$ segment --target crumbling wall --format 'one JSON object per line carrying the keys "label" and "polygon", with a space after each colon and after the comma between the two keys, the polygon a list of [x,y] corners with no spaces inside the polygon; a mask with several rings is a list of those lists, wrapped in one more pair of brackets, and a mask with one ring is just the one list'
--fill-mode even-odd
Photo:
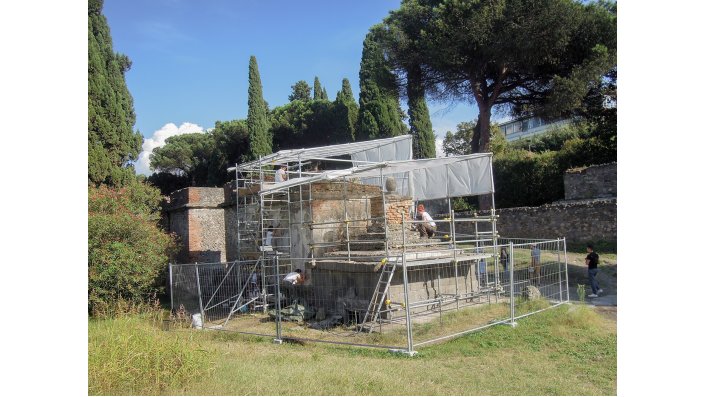
{"label": "crumbling wall", "polygon": [[[345,214],[347,213],[347,226],[350,239],[354,240],[366,232],[370,215],[370,196],[381,194],[378,186],[365,185],[356,183],[328,182],[320,182],[311,185],[312,193],[309,195],[309,186],[292,189],[291,195],[291,213],[292,225],[303,222],[304,225],[292,227],[292,247],[291,256],[294,260],[294,266],[303,268],[305,262],[299,258],[310,258],[312,249],[315,257],[320,257],[327,252],[338,250],[347,250],[347,246],[344,242],[346,234]],[[298,189],[302,189],[301,198]],[[308,201],[309,196],[313,200]],[[310,225],[311,220],[314,225]]]}
{"label": "crumbling wall", "polygon": [[565,172],[564,178],[565,200],[576,200],[617,197],[617,162],[613,163],[570,169]]}
{"label": "crumbling wall", "polygon": [[[318,261],[316,267],[310,270],[311,278],[307,283],[313,288],[316,303],[324,306],[326,311],[332,311],[339,315],[346,315],[345,311],[361,311],[364,316],[380,277],[380,270],[375,271],[375,263],[337,261],[329,260]],[[408,270],[408,285],[409,299],[410,303],[439,298],[443,294],[456,295],[456,281],[453,266],[447,263],[442,265],[431,265],[411,266]],[[458,263],[457,293],[464,294],[480,291],[476,273],[476,260]],[[391,280],[387,296],[392,303],[401,304],[404,300],[403,270],[401,265],[398,265]],[[413,313],[427,311],[427,306],[411,308]]]}
{"label": "crumbling wall", "polygon": [[223,188],[214,188],[190,187],[172,192],[164,208],[169,220],[169,230],[179,236],[180,242],[180,249],[176,259],[178,263],[211,262],[220,262],[225,261],[225,225],[224,210],[220,206],[223,201]]}

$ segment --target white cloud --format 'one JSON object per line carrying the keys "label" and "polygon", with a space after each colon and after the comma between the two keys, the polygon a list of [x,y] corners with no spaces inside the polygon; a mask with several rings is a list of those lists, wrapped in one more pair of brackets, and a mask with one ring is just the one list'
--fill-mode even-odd
{"label": "white cloud", "polygon": [[135,169],[137,174],[142,174],[148,176],[152,174],[150,167],[150,161],[149,157],[154,149],[158,147],[164,146],[166,139],[173,136],[189,133],[202,132],[204,129],[196,124],[185,122],[178,127],[173,123],[168,123],[153,133],[152,137],[144,139],[141,152],[135,164]]}

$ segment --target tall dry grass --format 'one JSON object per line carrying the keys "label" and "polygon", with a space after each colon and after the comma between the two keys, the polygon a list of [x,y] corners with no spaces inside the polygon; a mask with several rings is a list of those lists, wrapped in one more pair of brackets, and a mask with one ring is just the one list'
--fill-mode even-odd
{"label": "tall dry grass", "polygon": [[89,320],[88,334],[89,366],[89,395],[147,395],[162,394],[167,390],[183,387],[190,382],[209,376],[213,368],[212,351],[205,347],[201,340],[202,336],[195,331],[167,332],[161,331],[165,312],[154,304],[140,305],[121,303],[112,307],[111,311],[102,318],[93,318]]}

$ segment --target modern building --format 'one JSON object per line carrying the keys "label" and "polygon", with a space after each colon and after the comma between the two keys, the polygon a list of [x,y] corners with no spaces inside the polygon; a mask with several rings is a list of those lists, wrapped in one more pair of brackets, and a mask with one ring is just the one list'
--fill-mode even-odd
{"label": "modern building", "polygon": [[562,119],[550,121],[539,117],[532,117],[528,118],[518,119],[506,122],[499,125],[500,130],[507,140],[508,141],[512,141],[545,133],[570,123],[571,119]]}

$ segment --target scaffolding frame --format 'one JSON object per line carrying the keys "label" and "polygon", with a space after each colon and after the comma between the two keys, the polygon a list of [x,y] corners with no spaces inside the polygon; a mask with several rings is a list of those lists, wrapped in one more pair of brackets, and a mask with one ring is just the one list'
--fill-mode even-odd
{"label": "scaffolding frame", "polygon": [[[282,277],[297,268],[310,271],[319,264],[337,262],[351,264],[377,264],[371,273],[377,282],[359,295],[368,300],[364,308],[350,309],[355,313],[351,337],[365,331],[382,333],[402,325],[406,327],[406,346],[389,348],[410,355],[415,354],[414,347],[461,335],[485,327],[475,328],[414,343],[413,322],[437,313],[442,325],[445,312],[485,303],[509,304],[511,311],[507,318],[493,323],[516,324],[514,292],[517,283],[513,267],[509,276],[500,273],[500,248],[490,153],[431,160],[388,160],[383,158],[382,147],[411,138],[404,136],[380,140],[318,148],[283,151],[229,169],[235,172],[235,195],[237,251],[237,263],[256,263],[251,273],[258,274],[259,296],[245,303],[241,298],[244,293],[240,290],[222,327],[246,305],[257,302],[256,309],[266,312],[275,311],[276,332],[275,341],[286,339],[311,340],[297,335],[284,335],[288,330],[282,328],[282,302],[290,297],[291,291],[282,292]],[[451,185],[452,168],[458,163],[489,158],[489,188],[468,195],[490,194],[491,207],[487,215],[457,216],[451,204],[458,187]],[[425,221],[416,219],[416,205],[419,201],[412,188],[413,172],[444,166],[445,188],[438,199],[447,201],[448,217],[434,220],[439,238],[415,238],[417,227]],[[334,185],[332,191],[342,203],[342,213],[332,219],[320,219],[315,216],[314,203],[321,200],[315,189]],[[410,286],[420,275],[433,284],[434,295],[424,299],[411,296]],[[349,168],[330,171],[304,170],[313,160],[339,164],[349,164]],[[407,195],[395,195],[385,187],[390,177],[400,178],[407,187]],[[402,300],[391,299],[389,288],[395,272],[401,272]],[[274,183],[274,165],[287,165],[287,182]],[[377,150],[376,161],[363,161],[355,153]],[[400,220],[387,210],[396,202],[401,204]],[[558,304],[564,303],[563,279],[560,275]],[[199,308],[203,319],[213,297],[204,306],[199,297]],[[323,231],[338,233],[335,238],[319,238]],[[364,343],[319,340],[325,342],[369,346]],[[381,203],[381,213],[373,213],[372,202]],[[510,248],[511,267],[515,264],[511,242],[505,246]],[[560,254],[557,274],[562,275]],[[567,267],[566,263],[565,294],[567,299]],[[330,306],[332,302],[317,302],[322,306]],[[310,293],[313,299],[327,300]],[[200,280],[196,266],[196,281]],[[198,296],[202,295],[198,281]]]}

